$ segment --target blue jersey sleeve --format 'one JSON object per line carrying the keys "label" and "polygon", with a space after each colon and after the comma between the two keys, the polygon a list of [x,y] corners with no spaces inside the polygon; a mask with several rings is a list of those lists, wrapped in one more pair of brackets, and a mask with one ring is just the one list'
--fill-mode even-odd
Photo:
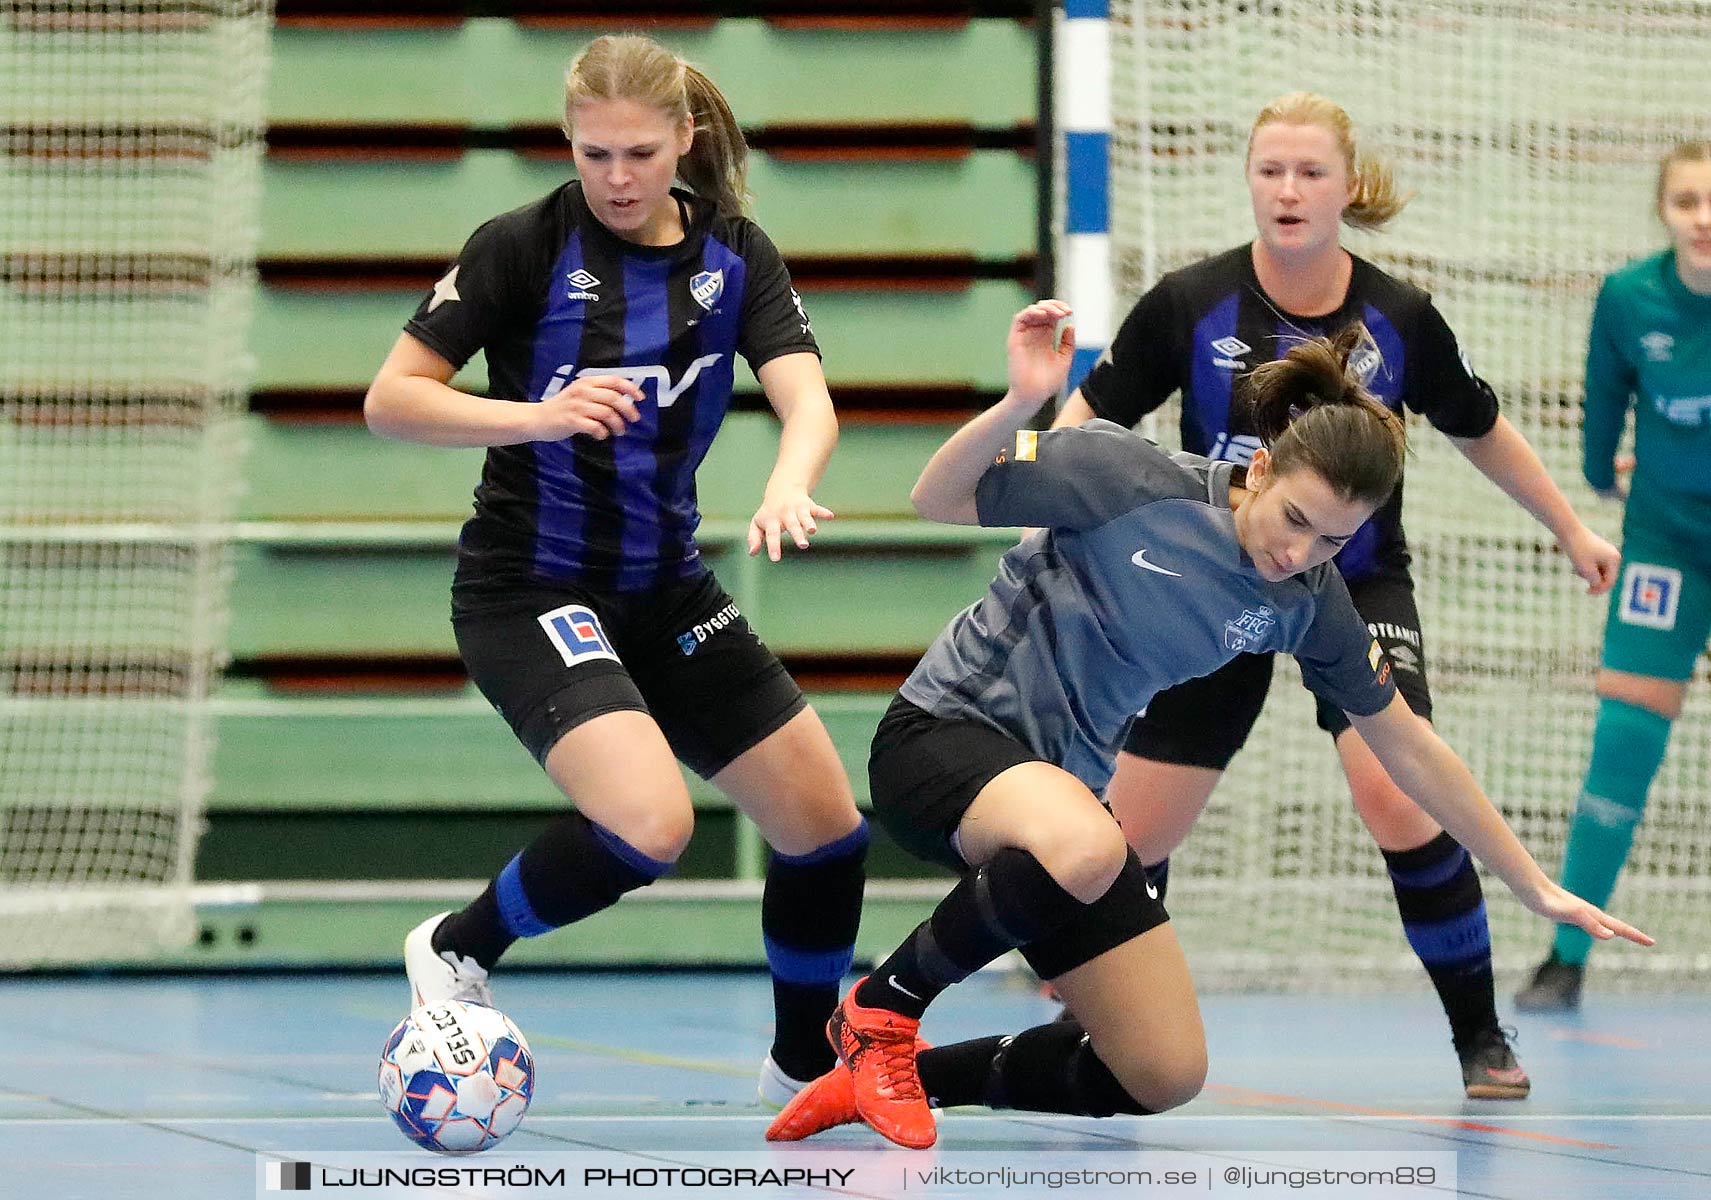
{"label": "blue jersey sleeve", "polygon": [[1341,574],[1328,563],[1316,568],[1309,586],[1316,586],[1315,617],[1294,652],[1306,683],[1313,692],[1351,715],[1364,716],[1379,712],[1390,703],[1396,692],[1390,663],[1355,608]]}
{"label": "blue jersey sleeve", "polygon": [[1637,382],[1633,366],[1619,348],[1619,301],[1612,280],[1607,278],[1599,293],[1593,315],[1586,356],[1583,431],[1583,475],[1593,488],[1606,491],[1615,485],[1614,458]]}

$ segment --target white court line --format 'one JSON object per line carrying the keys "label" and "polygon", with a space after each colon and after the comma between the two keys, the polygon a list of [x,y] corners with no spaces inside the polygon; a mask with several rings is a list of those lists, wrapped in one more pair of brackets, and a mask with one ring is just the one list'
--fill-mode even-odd
{"label": "white court line", "polygon": [[[143,1117],[9,1118],[0,1116],[0,1128],[15,1126],[91,1126],[139,1124],[164,1125],[311,1124],[385,1124],[384,1116],[149,1116]],[[1167,1115],[1148,1116],[1144,1121],[1149,1127],[1164,1123],[1225,1122],[1257,1123],[1274,1122],[1307,1122],[1410,1123],[1435,1114],[1409,1115],[1363,1115],[1271,1114]],[[771,1121],[774,1114],[665,1113],[638,1115],[604,1114],[539,1116],[526,1119],[532,1126],[553,1123],[690,1122],[698,1123]],[[1710,1112],[1691,1114],[1532,1114],[1489,1118],[1509,1124],[1561,1122],[1680,1122],[1711,1121]],[[958,1122],[985,1121],[1003,1124],[1013,1119],[1012,1115],[946,1112],[938,1115]],[[1061,1114],[1027,1114],[1031,1118],[1083,1119]]]}

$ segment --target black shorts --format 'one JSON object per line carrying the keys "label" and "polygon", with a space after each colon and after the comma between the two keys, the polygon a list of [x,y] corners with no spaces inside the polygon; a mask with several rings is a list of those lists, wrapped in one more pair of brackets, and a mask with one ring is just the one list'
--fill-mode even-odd
{"label": "black shorts", "polygon": [[1013,765],[1044,760],[1019,741],[990,726],[978,722],[937,717],[898,695],[894,698],[875,730],[868,764],[873,816],[897,843],[916,857],[964,872],[968,867],[951,840],[964,814],[987,783]]}
{"label": "black shorts", "polygon": [[[1145,712],[1131,723],[1124,750],[1155,761],[1224,770],[1245,743],[1263,707],[1272,680],[1273,654],[1241,655],[1213,673],[1175,686],[1154,697]],[[1418,614],[1411,579],[1404,573],[1388,571],[1348,585],[1353,604],[1392,663],[1395,683],[1412,712],[1431,720],[1432,708]],[[1316,698],[1318,726],[1335,737],[1351,726],[1346,714],[1330,702]]]}
{"label": "black shorts", "polygon": [[[967,875],[969,868],[952,840],[964,814],[987,783],[1011,766],[1044,760],[1015,738],[979,722],[934,716],[900,696],[895,697],[876,729],[868,766],[874,818],[896,843],[917,856]],[[1071,925],[1019,949],[1039,978],[1052,980],[1170,919],[1132,850],[1128,862],[1111,887]]]}
{"label": "black shorts", "polygon": [[679,760],[706,779],[780,728],[806,706],[803,694],[778,660],[753,631],[711,572],[648,592],[599,594],[579,587],[533,581],[498,596],[489,588],[479,600],[461,595],[452,617],[457,646],[473,681],[539,762],[565,733],[596,716],[625,709],[651,714]]}

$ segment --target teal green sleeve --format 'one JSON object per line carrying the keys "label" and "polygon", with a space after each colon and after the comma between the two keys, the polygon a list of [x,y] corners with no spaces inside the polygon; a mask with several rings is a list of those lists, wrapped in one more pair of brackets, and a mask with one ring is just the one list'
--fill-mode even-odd
{"label": "teal green sleeve", "polygon": [[1583,433],[1583,476],[1593,488],[1604,492],[1615,485],[1614,459],[1628,409],[1638,381],[1630,365],[1617,347],[1619,298],[1613,294],[1612,280],[1607,279],[1599,293],[1591,325],[1585,372],[1585,391]]}

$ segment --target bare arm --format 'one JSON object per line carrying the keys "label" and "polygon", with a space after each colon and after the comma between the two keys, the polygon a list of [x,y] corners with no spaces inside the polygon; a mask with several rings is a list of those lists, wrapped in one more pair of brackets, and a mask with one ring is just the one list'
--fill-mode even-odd
{"label": "bare arm", "polygon": [[1349,716],[1352,724],[1402,790],[1503,881],[1526,907],[1556,922],[1576,925],[1600,939],[1621,936],[1644,945],[1652,945],[1652,938],[1559,887],[1544,873],[1484,793],[1463,761],[1441,740],[1428,723],[1417,718],[1398,694],[1387,708],[1372,716]]}
{"label": "bare arm", "polygon": [[782,355],[763,364],[757,375],[769,402],[782,423],[779,450],[760,505],[748,528],[748,552],[754,556],[764,546],[771,561],[781,561],[783,535],[788,534],[799,549],[807,549],[818,520],[833,518],[833,512],[813,500],[811,494],[820,481],[838,438],[838,424],[819,360],[813,353],[802,352]]}
{"label": "bare arm", "polygon": [[1073,330],[1066,326],[1060,339],[1057,333],[1058,322],[1071,314],[1068,306],[1059,300],[1044,300],[1028,306],[1014,318],[1008,335],[1009,389],[998,403],[964,424],[930,459],[911,493],[911,500],[920,516],[943,523],[973,525],[979,522],[975,488],[999,450],[1008,444],[1015,433],[1065,381],[1073,351]]}
{"label": "bare arm", "polygon": [[643,399],[640,386],[619,376],[599,376],[579,379],[539,404],[497,400],[467,394],[448,385],[456,370],[448,360],[408,333],[402,333],[364,396],[364,416],[369,428],[378,435],[397,440],[444,447],[478,447],[558,440],[575,435],[604,438],[621,434],[629,422],[638,419],[637,403]]}
{"label": "bare arm", "polygon": [[1614,546],[1585,526],[1556,485],[1530,445],[1501,414],[1490,431],[1478,438],[1451,438],[1452,443],[1480,471],[1550,531],[1591,594],[1601,594],[1613,587],[1621,556]]}
{"label": "bare arm", "polygon": [[1096,415],[1084,397],[1082,392],[1078,387],[1063,403],[1052,423],[1051,428],[1078,427]]}

